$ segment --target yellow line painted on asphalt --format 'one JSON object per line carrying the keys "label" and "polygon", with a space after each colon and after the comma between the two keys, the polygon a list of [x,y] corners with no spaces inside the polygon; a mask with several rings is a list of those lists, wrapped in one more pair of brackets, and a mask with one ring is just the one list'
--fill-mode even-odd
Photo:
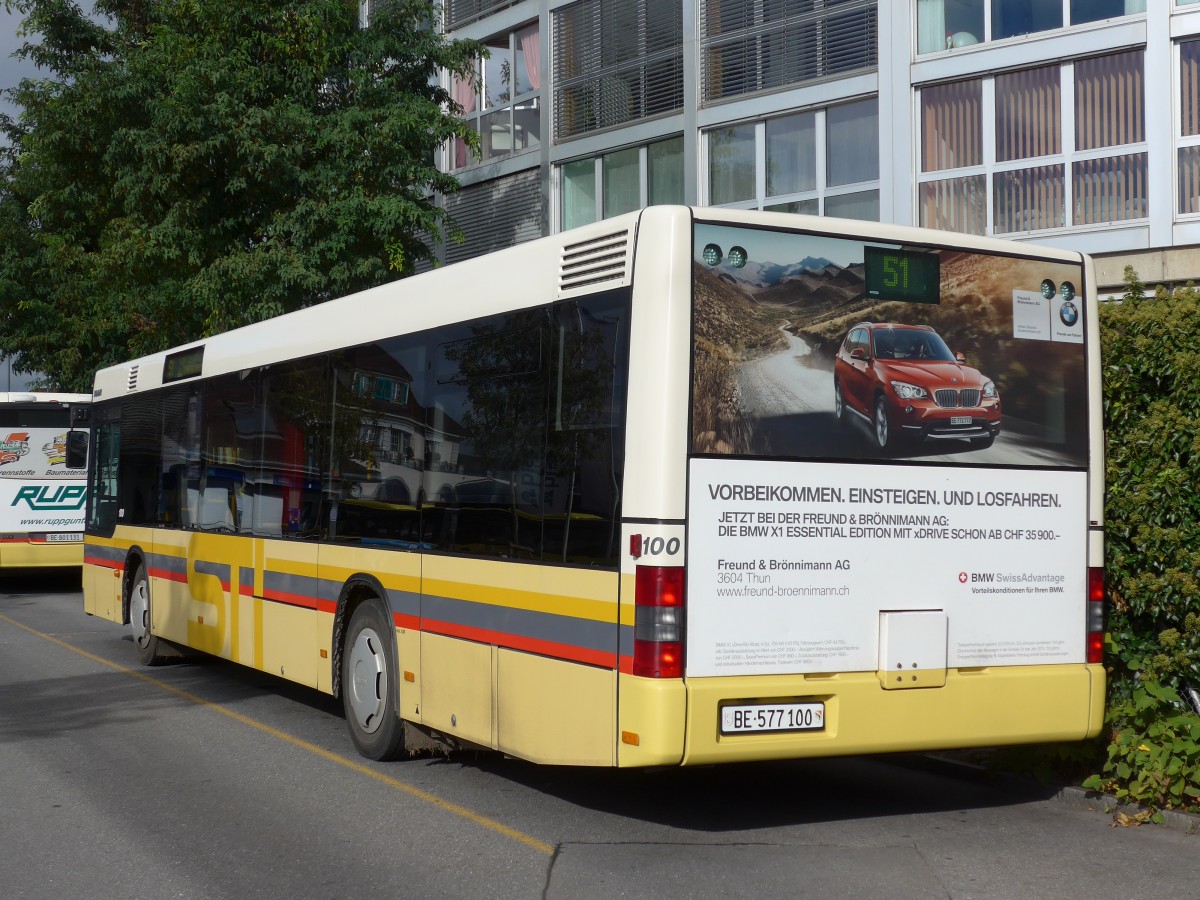
{"label": "yellow line painted on asphalt", "polygon": [[455,803],[442,799],[429,792],[377,771],[368,766],[351,760],[199,696],[173,686],[154,677],[110,661],[0,614],[0,620],[111,669],[140,680],[189,701],[212,710],[326,760],[363,775],[484,828],[509,838],[548,856],[553,856],[554,846]]}

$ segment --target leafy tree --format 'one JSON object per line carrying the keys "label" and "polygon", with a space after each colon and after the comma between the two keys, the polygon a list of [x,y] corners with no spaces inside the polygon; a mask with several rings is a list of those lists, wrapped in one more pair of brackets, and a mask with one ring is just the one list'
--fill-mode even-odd
{"label": "leafy tree", "polygon": [[1111,729],[1107,760],[1084,784],[1157,809],[1168,807],[1200,810],[1200,709],[1193,708],[1200,699],[1200,455],[1200,391],[1196,382],[1200,366],[1200,291],[1189,285],[1170,294],[1160,286],[1151,297],[1133,269],[1127,266],[1122,302],[1103,304],[1100,311],[1106,441],[1106,572],[1111,603],[1108,627],[1108,657],[1111,682],[1107,721]]}
{"label": "leafy tree", "polygon": [[45,372],[58,388],[87,389],[96,368],[366,288],[412,272],[417,262],[431,258],[430,236],[454,228],[430,198],[457,189],[457,181],[434,167],[434,148],[459,136],[475,144],[451,98],[434,77],[441,67],[465,76],[482,48],[476,42],[448,41],[429,25],[435,12],[429,0],[394,0],[376,5],[370,28],[360,28],[358,0],[96,0],[91,18],[71,0],[3,0],[25,16],[25,55],[48,73],[7,92],[22,113],[0,123],[11,144],[0,161],[0,350],[19,353],[21,370]]}
{"label": "leafy tree", "polygon": [[1200,369],[1200,292],[1189,285],[1168,295],[1161,287],[1149,298],[1135,272],[1126,268],[1126,290],[1121,302],[1101,305],[1101,326],[1106,442],[1107,579],[1112,608],[1109,631],[1116,656],[1115,687],[1127,696],[1133,673],[1158,680],[1181,692],[1200,687],[1200,396],[1196,376]]}

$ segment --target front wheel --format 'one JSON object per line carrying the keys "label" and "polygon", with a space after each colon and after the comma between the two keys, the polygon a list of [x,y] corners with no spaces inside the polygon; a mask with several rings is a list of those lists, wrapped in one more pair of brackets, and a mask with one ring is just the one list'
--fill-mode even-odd
{"label": "front wheel", "polygon": [[130,593],[129,613],[133,640],[139,662],[147,666],[157,666],[166,661],[170,654],[164,641],[151,633],[150,593],[148,579],[144,565],[139,564],[135,572]]}
{"label": "front wheel", "polygon": [[885,396],[881,395],[876,398],[874,410],[874,430],[877,444],[880,450],[894,449],[898,441],[890,426],[887,410],[887,402]]}
{"label": "front wheel", "polygon": [[842,388],[839,381],[835,381],[834,390],[834,410],[836,419],[839,425],[844,425],[846,420],[845,403]]}
{"label": "front wheel", "polygon": [[351,618],[342,657],[342,694],[345,713],[352,739],[360,753],[369,759],[384,760],[397,758],[403,751],[403,724],[398,715],[398,686],[394,630],[380,600],[372,598],[356,608]]}

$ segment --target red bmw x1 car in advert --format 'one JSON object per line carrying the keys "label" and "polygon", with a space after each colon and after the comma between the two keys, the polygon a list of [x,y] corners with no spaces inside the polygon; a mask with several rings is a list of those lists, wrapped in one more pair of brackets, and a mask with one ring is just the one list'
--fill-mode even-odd
{"label": "red bmw x1 car in advert", "polygon": [[840,423],[852,415],[868,420],[879,449],[892,449],[905,441],[968,440],[978,448],[989,447],[1000,430],[1001,404],[995,384],[951,351],[939,334],[929,326],[863,322],[852,327],[838,350],[834,368],[835,411]]}

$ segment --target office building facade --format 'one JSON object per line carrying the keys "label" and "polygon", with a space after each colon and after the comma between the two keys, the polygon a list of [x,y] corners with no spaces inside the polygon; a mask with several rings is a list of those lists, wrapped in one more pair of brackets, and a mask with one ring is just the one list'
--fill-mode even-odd
{"label": "office building facade", "polygon": [[1130,262],[1149,283],[1200,280],[1200,0],[521,0],[444,0],[443,25],[448,35],[482,40],[492,55],[481,63],[476,84],[449,78],[446,85],[480,136],[480,154],[460,145],[443,148],[441,162],[464,186],[444,201],[466,236],[439,249],[448,263],[659,202],[754,208],[937,227],[1081,250],[1096,255],[1101,292],[1119,292],[1123,266]]}

